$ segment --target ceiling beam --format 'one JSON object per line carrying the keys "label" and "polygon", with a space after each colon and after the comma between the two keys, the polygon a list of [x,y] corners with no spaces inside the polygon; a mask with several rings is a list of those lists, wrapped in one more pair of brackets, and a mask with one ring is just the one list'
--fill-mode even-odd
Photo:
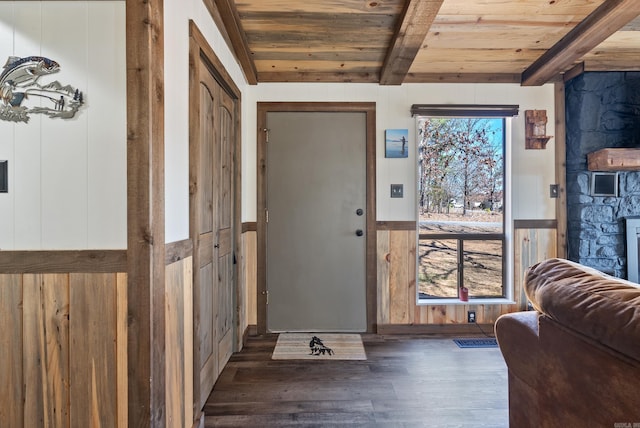
{"label": "ceiling beam", "polygon": [[563,80],[565,83],[574,78],[584,73],[585,69],[585,64],[584,62],[580,62],[570,69],[566,71],[563,75]]}
{"label": "ceiling beam", "polygon": [[[245,33],[242,28],[239,15],[233,0],[205,0],[205,5],[213,1],[219,13],[219,17],[222,21],[224,28],[231,43],[233,52],[240,65],[247,82],[251,85],[256,85],[258,81],[257,78],[257,71],[249,49]],[[211,12],[211,8],[207,7]]]}
{"label": "ceiling beam", "polygon": [[563,72],[578,60],[618,30],[640,15],[640,0],[607,0],[575,27],[523,72],[521,85],[526,86],[539,86],[545,84],[552,78]]}
{"label": "ceiling beam", "polygon": [[261,83],[274,82],[321,82],[344,83],[378,83],[379,79],[377,73],[361,72],[260,72],[258,76]]}
{"label": "ceiling beam", "polygon": [[521,73],[408,73],[403,83],[514,83],[518,84],[521,80]]}
{"label": "ceiling beam", "polygon": [[407,0],[405,7],[385,59],[380,76],[380,84],[387,85],[401,85],[423,43],[431,25],[435,18],[444,0],[427,1],[423,0]]}

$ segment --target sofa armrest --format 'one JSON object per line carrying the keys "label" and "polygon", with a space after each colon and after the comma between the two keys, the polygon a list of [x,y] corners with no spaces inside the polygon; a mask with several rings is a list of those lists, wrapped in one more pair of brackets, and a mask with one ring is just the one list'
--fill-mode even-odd
{"label": "sofa armrest", "polygon": [[537,311],[531,311],[527,312],[519,312],[502,315],[496,320],[495,327],[496,336],[499,346],[510,372],[525,383],[531,386],[535,385],[539,376],[538,367],[538,363],[540,351],[539,346],[539,326],[538,319],[540,315]]}

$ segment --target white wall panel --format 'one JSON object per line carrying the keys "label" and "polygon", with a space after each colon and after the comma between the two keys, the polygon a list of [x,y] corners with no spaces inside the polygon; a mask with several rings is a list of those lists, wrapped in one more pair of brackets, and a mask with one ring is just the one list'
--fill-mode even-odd
{"label": "white wall panel", "polygon": [[[8,122],[0,121],[0,160],[5,160],[9,161],[9,183],[10,189],[9,193],[0,193],[0,250],[14,247],[14,224],[15,194],[13,190],[14,184],[15,153],[14,146],[14,126]],[[7,58],[13,51],[13,13],[14,7],[13,2],[0,2],[0,66],[4,65]]]}
{"label": "white wall panel", "polygon": [[191,1],[182,2],[174,0],[164,1],[165,20],[164,24],[165,36],[165,185],[165,242],[173,242],[188,238],[189,230],[189,207],[188,182],[189,160],[188,152],[189,96],[189,81],[188,56],[189,42],[188,19],[193,6]]}
{"label": "white wall panel", "polygon": [[[14,137],[15,158],[13,164],[14,183],[15,249],[41,249],[42,214],[41,205],[41,149],[42,137],[41,124],[43,118],[39,115],[33,115],[28,124],[20,123],[13,125],[15,130]],[[41,48],[40,44],[42,39],[41,18],[41,2],[19,2],[15,1],[14,5],[13,22],[14,26],[12,55],[17,56],[41,55]]]}
{"label": "white wall panel", "polygon": [[59,249],[126,248],[126,90],[124,1],[91,2],[87,1],[16,1],[0,3],[0,35],[7,35],[0,44],[0,48],[12,48],[4,53],[21,57],[33,55],[45,56],[60,63],[60,72],[42,78],[41,82],[59,81],[76,87],[85,93],[85,104],[73,119],[65,120],[32,114],[28,123],[2,123],[3,136],[12,135],[0,147],[0,151],[10,152],[10,193],[0,198],[0,216],[10,220],[0,228],[0,249]]}
{"label": "white wall panel", "polygon": [[[88,3],[88,20],[91,24],[88,29],[88,72],[86,81],[88,134],[87,164],[89,173],[88,186],[88,248],[125,248],[127,240],[127,202],[126,198],[127,180],[126,112],[126,91],[125,12],[122,2],[96,2]],[[112,34],[107,39],[104,34]],[[100,46],[94,50],[92,46]],[[114,123],[121,125],[113,127]]]}
{"label": "white wall panel", "polygon": [[[88,179],[87,156],[87,113],[88,105],[84,105],[72,120],[65,120],[42,118],[41,127],[42,137],[41,141],[42,207],[42,248],[73,249],[87,248],[87,183]],[[70,84],[81,90],[85,90],[89,71],[87,67],[87,2],[72,3],[68,2],[42,2],[41,26],[43,36],[41,46],[42,55],[57,61],[60,65],[60,71],[46,80],[57,80],[64,85]]]}
{"label": "white wall panel", "polygon": [[259,93],[253,87],[248,87],[243,94],[242,109],[242,175],[241,179],[242,195],[242,211],[241,222],[255,222],[257,213],[257,153],[256,142],[257,122],[256,112]]}

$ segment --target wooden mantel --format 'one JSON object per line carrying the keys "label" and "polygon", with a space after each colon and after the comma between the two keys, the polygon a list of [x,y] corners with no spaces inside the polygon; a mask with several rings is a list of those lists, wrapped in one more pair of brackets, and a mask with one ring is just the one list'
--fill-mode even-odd
{"label": "wooden mantel", "polygon": [[640,171],[640,148],[606,148],[588,154],[588,171]]}

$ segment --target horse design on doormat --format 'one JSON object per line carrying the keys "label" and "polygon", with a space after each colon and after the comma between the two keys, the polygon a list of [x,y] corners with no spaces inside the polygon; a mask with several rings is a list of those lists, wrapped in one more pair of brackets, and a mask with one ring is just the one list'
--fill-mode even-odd
{"label": "horse design on doormat", "polygon": [[323,344],[322,340],[316,336],[313,336],[309,344],[310,350],[311,350],[310,355],[318,355],[316,356],[325,355],[333,355],[334,351],[330,348]]}
{"label": "horse design on doormat", "polygon": [[74,117],[76,113],[84,103],[84,96],[82,92],[69,85],[64,85],[57,81],[44,84],[39,83],[40,78],[56,73],[60,70],[60,66],[56,61],[40,56],[16,57],[10,55],[0,74],[0,119],[15,122],[28,122],[31,114],[44,114],[53,118],[69,119]]}

